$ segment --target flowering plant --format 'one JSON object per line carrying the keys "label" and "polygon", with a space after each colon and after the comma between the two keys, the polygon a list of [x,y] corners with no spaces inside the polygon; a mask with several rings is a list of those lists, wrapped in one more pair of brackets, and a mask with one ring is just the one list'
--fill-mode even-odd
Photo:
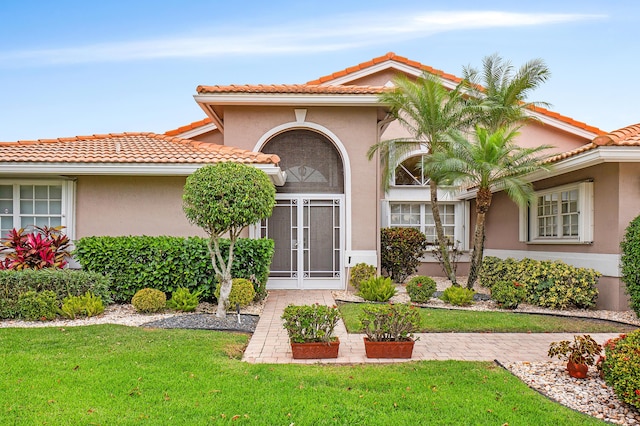
{"label": "flowering plant", "polygon": [[556,357],[578,364],[594,365],[596,356],[600,354],[602,347],[589,335],[585,335],[581,336],[574,336],[574,341],[572,342],[566,340],[558,342],[551,342],[548,354],[549,357]]}
{"label": "flowering plant", "polygon": [[340,313],[336,306],[328,306],[317,304],[311,305],[295,305],[291,304],[286,307],[281,318],[283,319],[283,327],[287,330],[291,343],[324,342],[328,343],[335,340],[334,330],[340,318]]}
{"label": "flowering plant", "polygon": [[67,265],[67,260],[70,256],[69,249],[71,243],[68,237],[62,233],[63,227],[46,227],[34,227],[34,232],[27,234],[24,228],[12,229],[5,238],[0,239],[0,253],[4,253],[4,257],[0,263],[0,269],[21,270],[28,269],[61,268]]}
{"label": "flowering plant", "polygon": [[424,276],[415,276],[409,280],[406,286],[406,290],[409,295],[410,299],[414,302],[421,303],[428,302],[435,292],[437,288],[436,283],[432,278]]}
{"label": "flowering plant", "polygon": [[421,317],[418,309],[409,304],[385,304],[383,305],[368,305],[364,307],[362,313],[359,318],[369,341],[403,341],[412,340],[414,336],[413,333],[420,331],[421,325]]}
{"label": "flowering plant", "polygon": [[623,401],[640,409],[640,329],[631,333],[618,336],[620,337],[607,341],[604,346],[605,355],[602,365],[602,369],[606,383],[611,386],[618,397]]}

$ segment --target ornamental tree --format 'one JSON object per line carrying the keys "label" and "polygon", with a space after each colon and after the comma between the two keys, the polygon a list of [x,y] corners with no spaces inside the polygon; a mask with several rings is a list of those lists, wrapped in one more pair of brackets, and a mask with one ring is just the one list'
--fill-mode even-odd
{"label": "ornamental tree", "polygon": [[[209,236],[208,245],[213,267],[221,282],[216,317],[226,317],[226,305],[231,290],[232,282],[231,269],[233,262],[233,252],[235,244],[242,230],[247,226],[269,217],[275,204],[275,189],[266,173],[254,167],[242,164],[226,162],[202,167],[187,178],[183,195],[183,209],[189,222],[202,228]],[[221,255],[220,240],[223,236],[229,237],[230,241],[227,260]]]}

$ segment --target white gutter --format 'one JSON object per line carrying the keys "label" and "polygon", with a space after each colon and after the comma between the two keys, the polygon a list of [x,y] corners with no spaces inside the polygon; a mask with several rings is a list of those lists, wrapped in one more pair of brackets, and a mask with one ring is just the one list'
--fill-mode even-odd
{"label": "white gutter", "polygon": [[303,106],[385,106],[378,100],[379,94],[358,94],[356,93],[336,94],[278,93],[252,93],[248,94],[242,93],[227,93],[223,94],[203,94],[194,96],[195,101],[202,104],[229,105],[279,105],[294,106],[298,105]]}
{"label": "white gutter", "polygon": [[[198,169],[206,165],[206,163],[180,164],[165,164],[151,163],[147,164],[133,163],[33,163],[2,162],[0,166],[0,174],[47,175],[86,175],[109,176],[188,176]],[[277,165],[269,164],[249,164],[252,166],[264,171],[276,186],[283,186],[286,180],[286,174]]]}

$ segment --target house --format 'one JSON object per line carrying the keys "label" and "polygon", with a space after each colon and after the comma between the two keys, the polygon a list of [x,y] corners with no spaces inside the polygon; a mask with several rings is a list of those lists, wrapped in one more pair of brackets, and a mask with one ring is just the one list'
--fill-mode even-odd
{"label": "house", "polygon": [[[435,236],[428,206],[427,178],[414,171],[423,153],[411,153],[396,171],[389,192],[382,191],[379,161],[367,159],[366,152],[378,140],[401,136],[406,131],[389,118],[388,109],[377,99],[398,73],[419,77],[424,71],[437,75],[448,88],[461,81],[457,77],[391,53],[303,84],[198,86],[195,99],[207,117],[161,135],[146,133],[114,134],[47,140],[0,143],[0,223],[2,232],[25,223],[65,225],[72,239],[93,235],[193,235],[202,232],[187,223],[181,209],[181,195],[186,176],[205,163],[236,160],[259,167],[269,174],[277,189],[277,204],[271,218],[248,229],[248,236],[273,238],[277,244],[268,287],[299,289],[345,289],[349,268],[360,262],[378,264],[380,226],[412,226],[422,230],[432,242]],[[560,259],[575,265],[593,267],[601,271],[599,307],[624,310],[628,304],[619,276],[619,242],[629,221],[640,212],[640,149],[640,125],[609,133],[545,109],[537,108],[529,112],[538,119],[524,127],[517,142],[525,146],[548,144],[555,146],[552,172],[531,175],[537,194],[535,203],[521,210],[502,194],[496,194],[487,222],[486,255]],[[473,226],[474,193],[442,191],[440,195],[445,232],[469,250]],[[438,263],[428,255],[420,269],[423,274],[442,275]]]}

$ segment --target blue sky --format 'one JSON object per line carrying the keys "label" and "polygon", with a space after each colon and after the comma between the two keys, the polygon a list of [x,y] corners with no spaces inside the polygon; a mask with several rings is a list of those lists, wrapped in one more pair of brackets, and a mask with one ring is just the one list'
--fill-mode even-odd
{"label": "blue sky", "polygon": [[640,71],[640,1],[543,0],[534,2],[492,1],[331,1],[154,0],[68,1],[4,0],[0,4],[0,141],[22,140],[129,131],[151,131],[160,133],[205,117],[193,99],[197,85],[302,83],[385,54],[390,51],[459,76],[464,65],[480,66],[483,57],[496,52],[517,66],[532,58],[544,58],[553,76],[530,100],[549,102],[552,110],[608,131],[640,122],[638,75]]}

